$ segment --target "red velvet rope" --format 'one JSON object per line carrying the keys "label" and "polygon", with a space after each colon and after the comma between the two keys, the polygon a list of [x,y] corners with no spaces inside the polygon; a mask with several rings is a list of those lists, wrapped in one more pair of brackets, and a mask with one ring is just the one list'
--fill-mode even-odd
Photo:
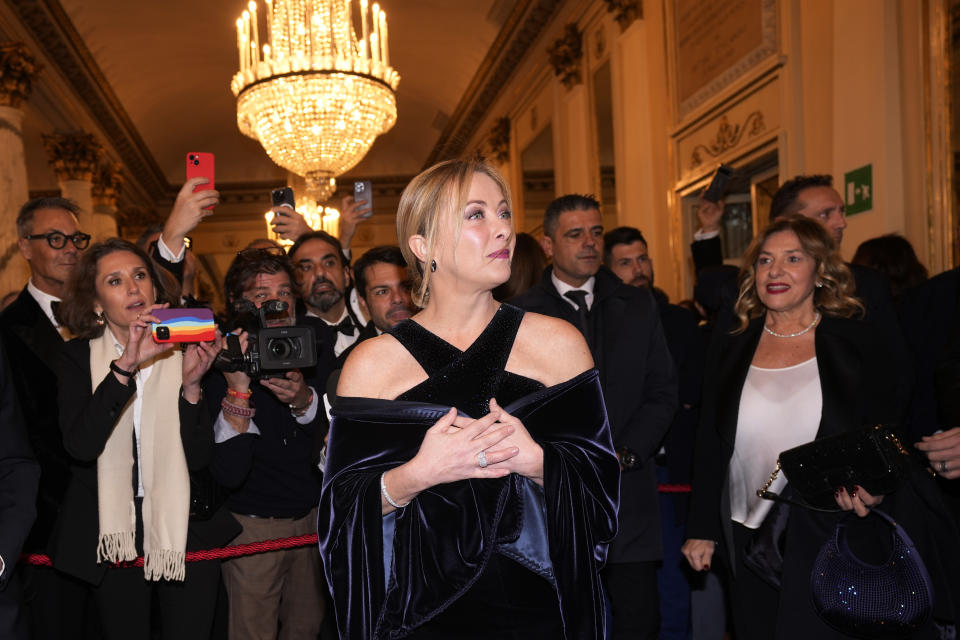
{"label": "red velvet rope", "polygon": [[[193,562],[217,559],[225,559],[278,550],[295,548],[317,544],[318,540],[317,534],[307,534],[305,535],[255,542],[212,549],[186,552],[185,557],[186,562]],[[40,566],[52,566],[52,562],[48,556],[41,554],[21,554],[20,559],[22,563]],[[660,484],[657,489],[662,493],[690,493],[690,485],[684,484]],[[116,564],[112,566],[127,567],[143,567],[144,559],[140,557],[133,561]]]}

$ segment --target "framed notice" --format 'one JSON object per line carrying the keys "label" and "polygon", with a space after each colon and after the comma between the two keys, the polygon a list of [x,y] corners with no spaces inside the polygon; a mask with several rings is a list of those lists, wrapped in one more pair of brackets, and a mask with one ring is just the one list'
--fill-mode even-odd
{"label": "framed notice", "polygon": [[777,52],[777,0],[671,0],[673,11],[673,54],[677,107],[680,118],[710,99],[759,64]]}

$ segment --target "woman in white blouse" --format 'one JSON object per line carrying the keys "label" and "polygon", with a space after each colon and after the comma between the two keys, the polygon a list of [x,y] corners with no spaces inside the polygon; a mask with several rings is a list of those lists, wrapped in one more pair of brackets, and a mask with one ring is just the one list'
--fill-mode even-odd
{"label": "woman in white blouse", "polygon": [[[842,637],[819,621],[809,602],[809,573],[813,558],[840,516],[791,509],[787,529],[780,589],[767,583],[743,564],[743,549],[775,505],[755,493],[768,479],[781,451],[836,433],[896,418],[896,372],[890,371],[860,302],[853,296],[854,282],[826,230],[818,222],[798,216],[780,217],[759,235],[745,255],[735,311],[738,325],[734,331],[716,335],[705,370],[704,397],[695,455],[694,485],[684,553],[694,570],[709,570],[715,557],[725,565],[737,638]],[[840,487],[835,495],[839,508],[865,516],[882,498],[857,487],[850,491]],[[786,483],[782,473],[770,490],[781,491]]]}

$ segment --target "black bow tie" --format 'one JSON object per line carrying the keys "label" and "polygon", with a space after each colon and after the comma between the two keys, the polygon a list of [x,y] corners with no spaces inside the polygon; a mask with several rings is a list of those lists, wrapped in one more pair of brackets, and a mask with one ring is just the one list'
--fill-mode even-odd
{"label": "black bow tie", "polygon": [[354,336],[356,330],[353,323],[351,318],[348,316],[339,323],[335,325],[332,325],[333,328],[347,336],[351,337]]}

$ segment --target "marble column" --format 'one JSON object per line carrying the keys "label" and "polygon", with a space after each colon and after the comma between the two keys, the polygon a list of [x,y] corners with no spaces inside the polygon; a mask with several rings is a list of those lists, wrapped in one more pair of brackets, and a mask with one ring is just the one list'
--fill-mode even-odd
{"label": "marble column", "polygon": [[92,134],[80,133],[56,133],[49,135],[43,135],[43,143],[48,155],[49,162],[57,178],[62,196],[75,202],[80,209],[79,222],[80,229],[94,236],[96,230],[93,217],[92,182],[94,173],[99,169],[103,149]]}
{"label": "marble column", "polygon": [[123,179],[120,163],[109,163],[100,166],[93,179],[92,193],[93,211],[93,229],[91,233],[96,241],[118,236],[117,210],[117,202]]}
{"label": "marble column", "polygon": [[18,251],[15,221],[18,210],[28,200],[28,187],[22,133],[23,112],[21,106],[30,94],[32,81],[41,68],[22,43],[4,42],[0,44],[0,295],[22,288],[29,277],[29,267]]}

